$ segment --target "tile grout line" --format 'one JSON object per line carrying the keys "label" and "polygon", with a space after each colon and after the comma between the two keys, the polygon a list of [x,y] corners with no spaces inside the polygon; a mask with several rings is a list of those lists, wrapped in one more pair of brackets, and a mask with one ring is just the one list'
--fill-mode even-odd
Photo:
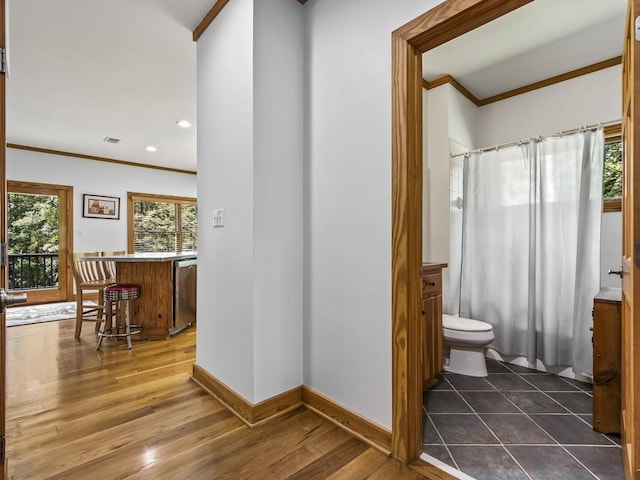
{"label": "tile grout line", "polygon": [[[566,448],[567,444],[563,444],[556,440],[544,427],[540,425],[533,418],[529,417],[528,413],[521,410],[518,406],[514,404],[522,413],[544,431],[566,454],[572,458],[583,468],[596,479],[599,480],[599,477],[595,474]],[[548,391],[542,389],[531,382],[529,382],[516,371],[512,372],[526,382],[532,385],[548,398],[566,410],[571,415],[590,426],[592,426],[575,412],[566,407],[549,395],[548,396]],[[576,392],[587,393],[558,376],[555,376],[576,389]],[[600,445],[589,445],[580,444],[577,446],[603,447]],[[603,434],[599,434],[606,438],[611,444],[615,444],[610,438]],[[587,394],[591,399],[593,402],[593,396]],[[556,415],[567,415],[564,413],[559,413]],[[565,391],[557,391],[561,393]],[[574,391],[568,391],[571,393]],[[508,369],[510,368],[505,365]]]}
{"label": "tile grout line", "polygon": [[[564,445],[559,442],[555,438],[533,419],[529,417],[528,413],[523,411],[522,409],[503,394],[502,390],[497,390],[506,400],[510,402],[528,419],[541,429],[555,444],[508,444],[512,446],[538,446],[542,447],[559,446],[567,454],[571,457],[597,480],[600,479],[588,468],[567,450]],[[526,470],[515,458],[504,444],[502,444],[504,448],[517,465],[522,469],[529,478],[531,478]],[[546,394],[546,392],[533,385],[540,391]],[[522,378],[519,374],[514,372],[518,377]],[[566,409],[567,408],[557,402],[562,407]],[[573,414],[574,413],[567,409],[569,413]],[[489,426],[485,424],[485,426],[491,430]],[[474,412],[476,411],[470,406]],[[567,415],[565,414],[557,414],[560,415]],[[555,401],[552,397],[551,400]],[[522,379],[526,382],[526,379]]]}
{"label": "tile grout line", "polygon": [[[538,413],[540,414],[549,415],[565,415],[570,414],[592,428],[592,425],[584,419],[578,413],[573,411],[549,395],[549,392],[566,393],[581,393],[585,394],[591,398],[593,402],[593,397],[586,392],[568,382],[556,375],[554,377],[559,379],[574,388],[575,390],[566,391],[544,390],[528,381],[519,373],[513,372],[528,383],[531,384],[548,398],[562,408],[566,410],[567,413]],[[605,435],[598,432],[601,436],[605,437],[606,441],[615,446],[615,442]],[[533,421],[549,435],[551,436],[549,432],[548,432],[532,418],[529,419]],[[564,445],[559,442],[558,441],[558,445]]]}
{"label": "tile grout line", "polygon": [[[497,444],[447,444],[435,424],[423,403],[423,411],[427,414],[428,420],[435,430],[452,461],[461,472],[458,464],[449,448],[451,446],[477,447],[482,446],[500,446],[527,477],[532,478],[526,470],[509,451],[507,447],[464,396],[462,392],[486,393],[491,392],[498,392],[503,399],[507,400],[519,413],[512,413],[486,412],[485,415],[521,415],[542,431],[553,442],[548,444],[507,444],[511,446],[546,447],[560,448],[568,458],[572,459],[592,477],[599,480],[598,476],[593,472],[567,449],[571,446],[594,448],[612,448],[621,449],[620,445],[607,435],[600,433],[606,440],[606,445],[598,444],[563,444],[556,439],[530,415],[559,416],[568,416],[577,417],[581,423],[592,426],[587,420],[579,415],[589,415],[585,413],[579,413],[561,403],[549,394],[554,392],[572,394],[582,393],[593,401],[593,394],[581,388],[562,377],[544,371],[544,375],[552,375],[571,388],[570,390],[545,390],[527,379],[528,374],[512,370],[507,363],[497,361],[508,371],[504,372],[493,372],[494,375],[511,374],[533,387],[532,390],[515,390],[511,392],[539,392],[564,412],[526,412],[504,393],[511,391],[498,388],[485,377],[484,381],[492,388],[488,389],[478,389],[460,390],[443,373],[441,377],[450,388],[438,391],[453,391],[464,403],[470,410],[470,412],[449,412],[437,413],[437,415],[475,415],[481,423],[493,436],[497,440]],[[532,371],[530,375],[536,374]]]}
{"label": "tile grout line", "polygon": [[430,415],[427,415],[427,419],[434,429],[441,441],[450,458],[454,464],[454,468],[462,472],[462,470],[453,455],[449,448],[449,446],[444,440],[444,439],[440,433],[439,430],[435,424],[431,419]]}
{"label": "tile grout line", "polygon": [[565,446],[566,445],[560,444],[561,448],[572,458],[588,472],[597,480],[600,478],[596,475],[586,466],[568,450]]}
{"label": "tile grout line", "polygon": [[[498,436],[489,426],[462,394],[453,385],[453,387],[459,395],[471,410],[482,423],[496,439],[503,450],[514,462],[521,470],[528,479],[532,480],[532,478],[526,470],[517,460],[506,447],[502,441]],[[496,391],[502,395],[501,391],[492,384],[486,379],[484,379],[493,389],[493,391]]]}
{"label": "tile grout line", "polygon": [[[432,420],[430,415],[427,411],[425,406],[423,402],[423,410],[426,414],[428,422],[432,425],[436,433],[442,442],[442,444],[447,452],[451,460],[454,464],[454,468],[462,472],[462,470],[459,466],[448,446],[435,424]],[[454,387],[444,375],[441,375],[443,380],[453,389]],[[424,444],[423,445],[423,451],[424,449]],[[422,441],[424,442],[424,437]]]}
{"label": "tile grout line", "polygon": [[[585,465],[566,448],[566,444],[558,443],[562,450],[564,451],[588,472],[597,480],[600,478],[595,474]],[[582,422],[583,422],[589,426],[592,426],[576,413],[567,407],[563,405],[548,394],[548,391],[540,389],[548,398],[557,403],[564,408],[573,416],[578,418]],[[587,393],[585,392],[569,382],[566,382],[561,376],[556,376],[562,381],[575,388],[580,393]],[[613,443],[609,438],[602,434],[599,434],[606,438],[609,442]],[[547,435],[551,435],[544,428],[543,429]],[[587,394],[591,399],[593,402],[593,396]],[[573,391],[569,391],[569,393],[573,393]],[[525,377],[522,379],[526,381]],[[580,446],[586,446],[585,444]]]}

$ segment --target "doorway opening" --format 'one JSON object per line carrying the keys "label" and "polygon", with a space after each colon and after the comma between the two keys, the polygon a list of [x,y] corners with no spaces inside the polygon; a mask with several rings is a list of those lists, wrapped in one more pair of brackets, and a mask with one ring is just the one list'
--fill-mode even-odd
{"label": "doorway opening", "polygon": [[8,239],[7,243],[8,257],[7,267],[8,289],[11,293],[26,293],[29,305],[68,301],[72,296],[72,282],[67,264],[67,252],[71,251],[72,239],[72,208],[73,188],[68,186],[12,181],[7,181],[7,191]]}
{"label": "doorway opening", "polygon": [[[422,437],[422,425],[420,421],[422,393],[420,355],[420,271],[422,238],[422,120],[421,115],[422,53],[510,12],[530,1],[501,2],[488,0],[469,0],[464,2],[445,2],[393,32],[392,52],[393,98],[392,264],[393,366],[393,427],[392,448],[394,456],[406,462],[412,462],[417,458]],[[626,266],[625,275],[629,285],[633,285],[633,270]],[[633,431],[627,431],[630,451],[633,447]],[[633,391],[634,387],[631,381],[626,384]],[[626,365],[632,370],[633,360]],[[627,318],[634,318],[632,309]],[[633,71],[625,66],[625,71]]]}

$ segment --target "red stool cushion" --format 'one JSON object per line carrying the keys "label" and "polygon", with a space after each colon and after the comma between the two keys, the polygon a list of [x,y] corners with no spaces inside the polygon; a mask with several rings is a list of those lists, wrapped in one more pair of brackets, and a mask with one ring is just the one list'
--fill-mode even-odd
{"label": "red stool cushion", "polygon": [[136,285],[130,284],[113,284],[113,285],[106,286],[105,291],[130,291],[137,290],[140,288]]}
{"label": "red stool cushion", "polygon": [[137,298],[139,295],[140,286],[129,284],[114,284],[110,285],[104,289],[104,297],[105,301],[128,300]]}

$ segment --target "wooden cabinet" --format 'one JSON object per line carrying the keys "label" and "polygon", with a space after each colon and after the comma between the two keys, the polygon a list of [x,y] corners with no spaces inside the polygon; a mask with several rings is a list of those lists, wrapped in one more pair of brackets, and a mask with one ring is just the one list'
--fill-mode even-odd
{"label": "wooden cabinet", "polygon": [[116,276],[118,283],[129,283],[139,285],[141,292],[140,297],[132,303],[132,317],[144,326],[144,336],[149,340],[167,339],[173,324],[173,292],[174,288],[173,277],[173,261],[155,262],[129,262],[123,261],[117,263]]}
{"label": "wooden cabinet", "polygon": [[422,339],[423,388],[428,389],[436,384],[436,374],[443,370],[443,342],[442,319],[442,270],[448,264],[436,263],[423,264],[421,269],[422,289]]}
{"label": "wooden cabinet", "polygon": [[621,399],[621,290],[617,288],[603,288],[594,299],[593,320],[593,429],[602,433],[620,433]]}
{"label": "wooden cabinet", "polygon": [[[116,279],[118,283],[129,283],[138,285],[141,290],[139,298],[132,302],[132,317],[136,323],[141,323],[144,328],[144,336],[151,340],[165,339],[185,326],[186,322],[174,317],[176,286],[181,292],[180,296],[188,295],[184,288],[195,288],[195,284],[191,286],[181,285],[175,280],[176,268],[176,262],[180,266],[184,261],[195,260],[195,254],[167,252],[141,253],[137,254],[104,256],[99,258],[116,262]],[[195,292],[191,292],[193,296],[195,304]]]}

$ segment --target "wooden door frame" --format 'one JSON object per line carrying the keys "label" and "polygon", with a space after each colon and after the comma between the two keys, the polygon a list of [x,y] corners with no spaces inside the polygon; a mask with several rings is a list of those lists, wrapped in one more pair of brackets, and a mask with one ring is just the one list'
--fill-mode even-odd
{"label": "wooden door frame", "polygon": [[422,53],[481,26],[528,3],[533,0],[448,0],[392,32],[392,455],[404,463],[413,463],[422,453],[422,375],[419,320],[421,316],[419,275],[422,258]]}
{"label": "wooden door frame", "polygon": [[[0,73],[0,243],[6,244],[7,238],[7,212],[6,187],[6,73]],[[0,458],[0,480],[7,479],[7,464],[5,451],[6,411],[6,395],[5,391],[6,379],[6,325],[5,314],[1,312],[0,317],[0,435],[2,442],[2,450]],[[6,0],[0,0],[0,48],[6,48]],[[0,267],[0,288],[6,289],[7,281],[6,269],[3,261]]]}
{"label": "wooden door frame", "polygon": [[640,479],[640,382],[637,377],[640,370],[640,326],[637,313],[640,309],[640,286],[638,261],[634,259],[637,243],[640,238],[640,226],[639,195],[636,188],[640,174],[640,130],[638,126],[640,115],[640,82],[637,69],[640,64],[640,48],[637,41],[636,24],[637,15],[640,14],[640,0],[628,0],[626,26],[624,41],[622,84],[622,129],[623,153],[623,189],[622,210],[623,214],[622,277],[622,341],[621,348],[622,376],[621,380],[622,390],[621,422],[623,461],[625,479]]}
{"label": "wooden door frame", "polygon": [[73,252],[73,186],[7,180],[7,193],[12,192],[29,194],[48,195],[58,196],[59,200],[59,293],[55,293],[50,289],[25,291],[13,290],[12,293],[27,293],[27,304],[33,304],[64,301],[69,301],[73,299],[73,279],[67,252]]}

